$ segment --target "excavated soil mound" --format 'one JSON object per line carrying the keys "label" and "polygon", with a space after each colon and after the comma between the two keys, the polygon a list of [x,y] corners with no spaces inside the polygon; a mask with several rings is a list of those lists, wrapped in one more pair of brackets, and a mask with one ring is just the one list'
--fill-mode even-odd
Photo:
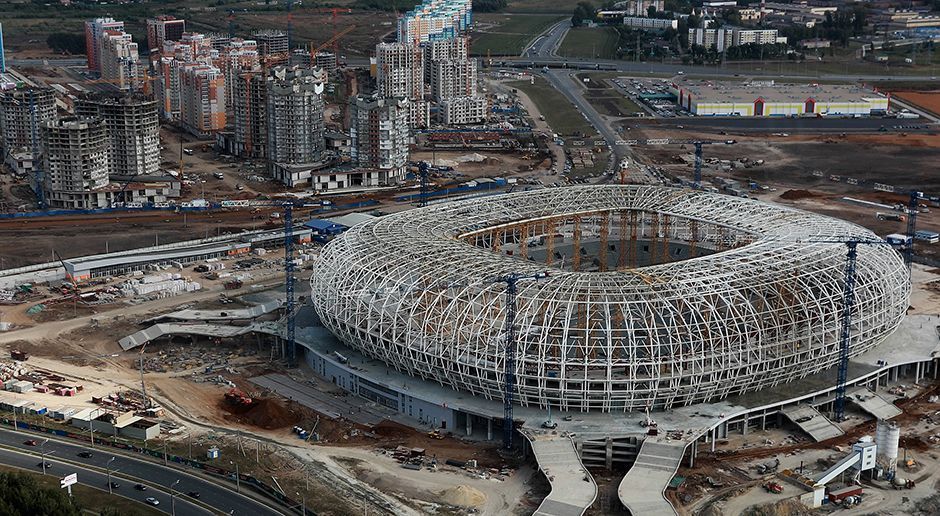
{"label": "excavated soil mound", "polygon": [[781,194],[780,198],[786,200],[798,200],[808,198],[816,197],[816,195],[806,190],[792,189]]}
{"label": "excavated soil mound", "polygon": [[407,438],[415,435],[416,431],[401,424],[388,420],[384,420],[372,428],[373,433],[383,437],[392,438]]}
{"label": "excavated soil mound", "polygon": [[486,502],[486,495],[482,492],[472,487],[464,485],[460,485],[440,492],[440,498],[443,502],[453,506],[466,507],[480,507]]}
{"label": "excavated soil mound", "polygon": [[292,411],[276,400],[266,399],[256,400],[249,407],[235,407],[223,401],[221,407],[229,413],[228,420],[269,430],[273,430],[295,425],[301,421],[301,414]]}

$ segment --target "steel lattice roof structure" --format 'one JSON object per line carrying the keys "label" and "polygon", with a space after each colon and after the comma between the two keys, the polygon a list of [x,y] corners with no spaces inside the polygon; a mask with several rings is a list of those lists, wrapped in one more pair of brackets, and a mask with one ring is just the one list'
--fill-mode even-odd
{"label": "steel lattice roof structure", "polygon": [[[325,326],[349,345],[409,374],[490,399],[502,399],[506,309],[505,286],[487,279],[501,274],[549,272],[549,278],[518,283],[516,397],[519,404],[577,411],[627,411],[687,405],[776,386],[837,365],[847,239],[879,240],[871,231],[845,221],[753,200],[669,187],[607,185],[544,189],[441,204],[394,214],[357,225],[324,247],[311,279],[312,301]],[[869,350],[897,328],[907,308],[910,291],[908,272],[898,253],[887,245],[858,245],[856,299],[850,355]]]}

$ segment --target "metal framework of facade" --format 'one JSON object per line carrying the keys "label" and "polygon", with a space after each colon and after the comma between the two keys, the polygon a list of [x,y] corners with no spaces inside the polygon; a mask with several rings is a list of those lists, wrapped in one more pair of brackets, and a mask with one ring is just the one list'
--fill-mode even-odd
{"label": "metal framework of facade", "polygon": [[[486,280],[503,274],[549,272],[549,278],[518,285],[515,402],[525,406],[551,406],[570,411],[627,411],[682,406],[788,383],[838,364],[845,248],[841,242],[850,238],[877,239],[870,231],[845,221],[757,201],[691,190],[661,187],[612,185],[546,189],[443,204],[385,216],[356,226],[325,247],[311,277],[312,300],[325,325],[349,345],[401,371],[486,398],[502,399],[505,299],[503,288]],[[897,327],[907,308],[910,289],[907,271],[898,253],[888,246],[859,246],[851,355],[869,350]]]}

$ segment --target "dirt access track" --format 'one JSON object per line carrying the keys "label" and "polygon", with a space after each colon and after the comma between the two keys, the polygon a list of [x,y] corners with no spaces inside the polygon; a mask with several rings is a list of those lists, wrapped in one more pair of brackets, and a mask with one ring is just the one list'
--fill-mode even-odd
{"label": "dirt access track", "polygon": [[891,94],[906,102],[928,111],[936,115],[940,116],[940,91],[898,91]]}

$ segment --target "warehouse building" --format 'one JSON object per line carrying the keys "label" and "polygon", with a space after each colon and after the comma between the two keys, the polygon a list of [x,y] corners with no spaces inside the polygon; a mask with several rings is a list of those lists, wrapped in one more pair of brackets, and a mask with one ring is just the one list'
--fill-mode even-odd
{"label": "warehouse building", "polygon": [[724,82],[705,80],[682,80],[672,82],[670,88],[675,95],[679,106],[698,116],[866,116],[882,114],[888,110],[890,98],[872,90],[853,85],[791,84],[778,83],[774,81]]}

